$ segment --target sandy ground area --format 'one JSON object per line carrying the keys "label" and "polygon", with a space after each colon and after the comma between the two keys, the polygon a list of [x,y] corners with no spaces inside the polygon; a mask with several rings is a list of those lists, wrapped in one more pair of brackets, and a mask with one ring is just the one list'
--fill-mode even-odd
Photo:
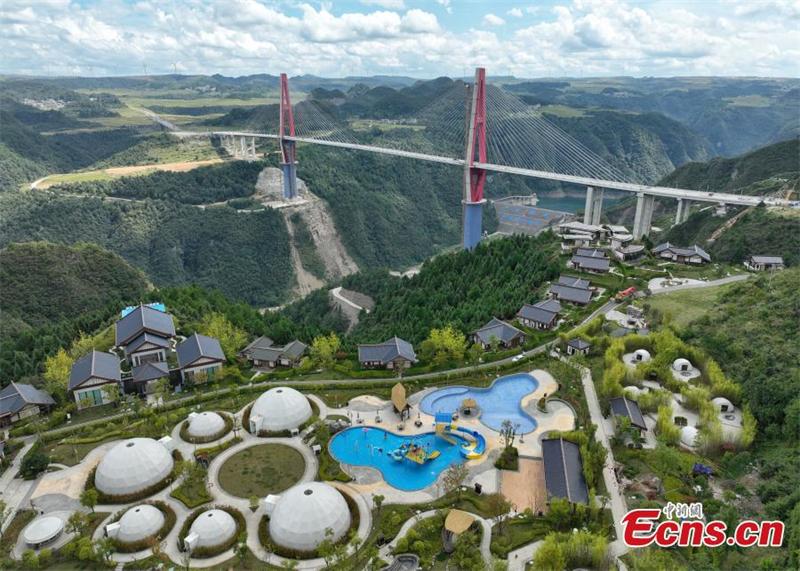
{"label": "sandy ground area", "polygon": [[501,491],[510,502],[515,505],[516,511],[521,512],[530,507],[534,513],[542,512],[546,513],[547,509],[543,462],[537,459],[530,459],[520,458],[519,463],[519,471],[511,471],[505,470],[501,471]]}
{"label": "sandy ground area", "polygon": [[[111,177],[119,177],[128,175],[159,171],[182,172],[186,172],[204,166],[224,162],[223,158],[214,158],[210,159],[197,161],[189,161],[170,163],[108,168],[101,171]],[[38,188],[45,189],[59,182],[51,180],[60,175],[52,175],[38,180],[32,184],[32,188]]]}
{"label": "sandy ground area", "polygon": [[82,462],[76,466],[68,469],[62,470],[45,475],[32,495],[32,499],[52,494],[62,494],[71,498],[79,498],[84,489],[84,485],[90,473],[102,458],[99,457],[89,462]]}

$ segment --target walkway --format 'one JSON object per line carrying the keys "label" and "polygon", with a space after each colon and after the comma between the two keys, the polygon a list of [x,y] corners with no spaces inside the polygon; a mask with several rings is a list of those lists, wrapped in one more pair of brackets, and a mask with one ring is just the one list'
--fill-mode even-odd
{"label": "walkway", "polygon": [[[709,281],[704,281],[685,278],[655,278],[648,283],[648,287],[653,295],[675,291],[690,289],[713,287],[744,280],[749,279],[751,274],[746,273]],[[684,281],[683,285],[670,286],[662,286],[661,284],[666,281]]]}
{"label": "walkway", "polygon": [[0,499],[6,502],[7,506],[11,509],[11,515],[3,523],[2,530],[5,530],[10,524],[17,511],[23,508],[23,504],[28,501],[30,495],[38,480],[25,480],[15,477],[19,471],[22,460],[34,443],[34,439],[30,437],[9,466],[0,477]]}

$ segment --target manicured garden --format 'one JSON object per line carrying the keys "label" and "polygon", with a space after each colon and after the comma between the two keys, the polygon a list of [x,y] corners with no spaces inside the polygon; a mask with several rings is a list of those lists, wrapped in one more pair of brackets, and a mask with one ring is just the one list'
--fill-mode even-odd
{"label": "manicured garden", "polygon": [[282,492],[299,481],[305,471],[305,461],[301,453],[294,448],[283,444],[261,444],[241,451],[226,460],[220,469],[218,477],[220,487],[229,494],[242,498],[261,497]]}

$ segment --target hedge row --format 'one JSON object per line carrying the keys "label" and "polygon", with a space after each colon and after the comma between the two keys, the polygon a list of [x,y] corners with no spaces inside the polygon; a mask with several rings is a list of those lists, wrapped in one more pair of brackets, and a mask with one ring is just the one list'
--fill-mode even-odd
{"label": "hedge row", "polygon": [[218,412],[225,423],[223,429],[216,433],[205,437],[193,437],[188,434],[188,430],[190,421],[186,420],[181,424],[180,437],[183,441],[191,443],[200,444],[212,442],[221,438],[228,434],[233,429],[233,416],[223,412]]}
{"label": "hedge row", "polygon": [[180,463],[183,459],[181,453],[177,450],[172,453],[174,461],[174,467],[170,474],[160,481],[138,492],[130,494],[115,495],[107,494],[96,488],[95,481],[97,466],[95,466],[89,474],[85,483],[84,490],[95,489],[98,493],[98,503],[103,504],[124,504],[131,503],[150,496],[154,495],[168,486],[178,478],[180,473]]}
{"label": "hedge row", "polygon": [[196,450],[195,457],[203,456],[210,457],[209,460],[212,459],[221,452],[232,446],[242,442],[242,438],[238,436],[214,446]]}
{"label": "hedge row", "polygon": [[[293,549],[282,546],[273,541],[269,533],[269,517],[265,515],[260,519],[258,529],[259,539],[263,547],[268,551],[284,558],[298,560],[306,560],[316,558],[320,556],[318,550],[314,550],[306,551]],[[347,532],[337,541],[335,545],[347,542],[350,540],[351,535],[357,532],[360,521],[360,513],[356,501],[348,494],[337,490],[342,495],[346,502],[351,516],[351,523]]]}
{"label": "hedge row", "polygon": [[[161,511],[165,518],[164,523],[156,533],[141,540],[133,542],[124,542],[117,539],[112,539],[116,550],[121,553],[132,553],[142,551],[150,547],[149,540],[153,537],[162,540],[168,535],[176,523],[177,518],[175,512],[169,505],[162,501],[156,500],[143,502],[143,504],[154,506]],[[118,521],[127,510],[123,510],[115,516],[111,523]]]}
{"label": "hedge row", "polygon": [[210,558],[225,552],[233,547],[241,534],[246,531],[246,522],[242,513],[238,510],[230,506],[224,505],[218,505],[207,508],[201,508],[194,511],[188,516],[183,525],[179,534],[178,541],[178,547],[182,552],[184,549],[184,541],[194,521],[202,514],[212,509],[218,509],[227,512],[234,518],[237,528],[233,536],[223,543],[217,546],[199,547],[190,553],[192,558]]}

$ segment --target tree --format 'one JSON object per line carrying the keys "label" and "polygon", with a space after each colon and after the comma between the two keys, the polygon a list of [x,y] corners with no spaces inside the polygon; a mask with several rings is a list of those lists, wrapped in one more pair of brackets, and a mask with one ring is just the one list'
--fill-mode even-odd
{"label": "tree", "polygon": [[498,527],[498,530],[502,533],[506,519],[514,506],[503,494],[498,492],[488,496],[485,501],[486,508],[489,514],[495,522]]}
{"label": "tree", "polygon": [[99,498],[99,492],[94,489],[87,489],[80,495],[80,499],[81,503],[84,507],[89,507],[94,514],[94,509],[98,502]]}
{"label": "tree", "polygon": [[318,336],[314,338],[310,351],[310,355],[312,360],[317,367],[331,369],[335,363],[336,359],[336,355],[340,348],[341,342],[338,336],[333,331],[328,335]]}
{"label": "tree", "polygon": [[259,504],[259,498],[255,496],[253,496],[249,498],[249,506],[251,510],[251,511],[255,512],[258,508]]}
{"label": "tree", "polygon": [[41,550],[38,555],[38,563],[41,568],[47,568],[49,563],[52,558],[52,553],[51,549],[47,548]]}
{"label": "tree", "polygon": [[471,361],[476,368],[479,364],[481,358],[484,353],[484,349],[480,343],[473,343],[469,348],[467,354],[468,359]]}
{"label": "tree", "polygon": [[67,531],[79,537],[83,535],[88,528],[89,523],[88,518],[86,513],[81,511],[76,511],[71,514],[67,521],[66,526]]}
{"label": "tree", "polygon": [[115,403],[119,401],[121,394],[120,384],[116,383],[108,383],[102,386],[102,390],[106,399],[111,403]]}
{"label": "tree", "polygon": [[24,457],[20,466],[20,470],[24,477],[30,479],[47,469],[50,463],[50,457],[40,450],[35,450],[30,452]]}
{"label": "tree", "polygon": [[239,559],[241,563],[243,568],[249,552],[249,549],[247,543],[248,536],[247,532],[243,532],[238,536],[236,544],[234,550],[236,555]]}
{"label": "tree", "polygon": [[219,341],[225,355],[228,360],[233,360],[238,352],[247,342],[248,336],[247,332],[234,326],[223,313],[212,312],[206,315],[198,328],[198,332],[204,335],[215,338]]}
{"label": "tree", "polygon": [[467,532],[460,535],[456,542],[455,548],[451,556],[451,563],[460,571],[485,571],[485,565],[478,545],[477,538],[473,532]]}
{"label": "tree", "polygon": [[457,500],[461,500],[461,493],[460,489],[469,472],[465,464],[453,464],[445,471],[442,479],[442,483],[445,493],[448,494],[455,491],[457,495]]}
{"label": "tree", "polygon": [[97,554],[95,550],[95,545],[90,537],[85,537],[85,536],[78,539],[76,547],[76,555],[80,561],[91,561],[97,559]]}
{"label": "tree", "polygon": [[380,519],[381,510],[383,503],[385,500],[385,496],[378,494],[373,493],[372,497],[374,506],[377,510],[377,518]]}
{"label": "tree", "polygon": [[111,556],[116,550],[113,540],[109,538],[105,538],[97,541],[95,545],[95,550],[96,556],[100,558],[107,563],[111,563]]}
{"label": "tree", "polygon": [[156,399],[156,406],[166,406],[166,400],[169,395],[171,391],[171,386],[167,378],[162,378],[155,381],[153,385],[153,393]]}
{"label": "tree", "polygon": [[3,527],[6,521],[11,517],[12,509],[8,507],[5,500],[0,499],[0,540],[3,539]]}
{"label": "tree", "polygon": [[39,559],[35,551],[28,549],[23,552],[22,556],[22,560],[23,568],[28,569],[38,569],[40,565]]}
{"label": "tree", "polygon": [[562,545],[558,542],[556,533],[551,533],[546,538],[534,555],[533,562],[533,567],[538,570],[547,571],[563,571],[567,566],[567,558]]}
{"label": "tree", "polygon": [[508,571],[508,561],[497,557],[492,557],[491,571]]}
{"label": "tree", "polygon": [[681,458],[681,454],[677,450],[659,442],[654,450],[652,467],[656,473],[661,479],[663,483],[673,470],[678,468]]}
{"label": "tree", "polygon": [[325,530],[325,539],[318,545],[317,550],[319,556],[324,559],[326,568],[330,566],[331,561],[334,556],[334,546],[331,539],[333,536],[333,531],[330,527]]}
{"label": "tree", "polygon": [[517,432],[522,424],[518,423],[514,423],[506,418],[501,424],[500,438],[505,448],[513,446]]}
{"label": "tree", "polygon": [[428,338],[421,345],[421,354],[424,359],[438,365],[441,365],[449,361],[458,361],[463,360],[467,347],[467,340],[464,335],[449,325],[448,327],[441,329],[431,329]]}
{"label": "tree", "polygon": [[288,571],[295,571],[299,565],[300,562],[297,560],[292,560],[286,559],[281,563],[281,568]]}
{"label": "tree", "polygon": [[54,355],[48,356],[45,360],[45,371],[43,375],[45,379],[47,390],[51,393],[65,393],[67,389],[72,367],[74,361],[63,347]]}

